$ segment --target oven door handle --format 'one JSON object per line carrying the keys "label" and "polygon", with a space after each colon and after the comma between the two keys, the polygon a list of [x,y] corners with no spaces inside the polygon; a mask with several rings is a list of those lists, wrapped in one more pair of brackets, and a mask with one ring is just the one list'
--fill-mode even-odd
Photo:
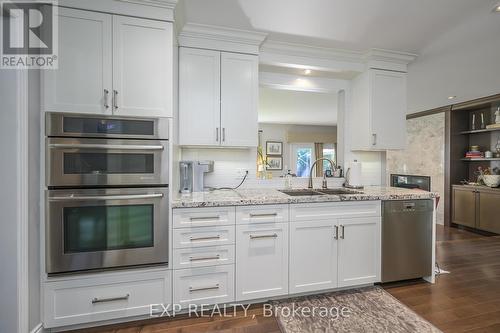
{"label": "oven door handle", "polygon": [[160,145],[128,145],[106,144],[49,144],[49,148],[62,149],[103,149],[110,150],[108,149],[125,150],[164,150],[164,146]]}
{"label": "oven door handle", "polygon": [[148,194],[126,195],[107,195],[85,196],[72,195],[68,196],[57,196],[48,198],[51,201],[72,201],[95,200],[123,200],[144,199],[161,198],[165,195],[162,193],[154,193],[152,194]]}

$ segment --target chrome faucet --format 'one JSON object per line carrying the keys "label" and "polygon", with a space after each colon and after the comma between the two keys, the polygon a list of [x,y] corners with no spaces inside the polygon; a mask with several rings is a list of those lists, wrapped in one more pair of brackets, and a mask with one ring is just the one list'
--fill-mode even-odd
{"label": "chrome faucet", "polygon": [[[318,161],[328,161],[330,164],[332,169],[332,173],[336,168],[336,167],[335,163],[331,160],[327,158],[319,158],[313,163],[310,169],[309,179],[308,184],[308,188],[311,189],[313,188],[312,172],[316,165]],[[327,189],[327,185],[326,174],[325,172],[323,175],[322,187],[323,189]]]}

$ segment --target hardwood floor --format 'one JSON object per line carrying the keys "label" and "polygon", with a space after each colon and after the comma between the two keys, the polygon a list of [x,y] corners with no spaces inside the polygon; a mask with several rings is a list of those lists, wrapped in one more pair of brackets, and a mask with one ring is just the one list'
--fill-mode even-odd
{"label": "hardwood floor", "polygon": [[[437,260],[441,268],[451,273],[440,275],[434,285],[419,281],[393,285],[383,285],[386,290],[417,313],[445,332],[464,332],[473,333],[500,332],[500,237],[486,237],[463,230],[438,226],[437,235]],[[93,333],[241,333],[279,333],[280,329],[275,319],[263,317],[261,306],[253,306],[249,312],[249,316],[245,317],[241,311],[235,318],[189,318],[185,316],[174,319],[153,320],[82,330],[78,332]]]}
{"label": "hardwood floor", "polygon": [[500,237],[485,237],[466,231],[453,228],[444,228],[440,227],[437,234],[441,240],[437,244],[437,260],[441,268],[450,272],[450,274],[439,275],[435,284],[419,283],[383,287],[402,302],[426,319],[445,332],[500,332]]}

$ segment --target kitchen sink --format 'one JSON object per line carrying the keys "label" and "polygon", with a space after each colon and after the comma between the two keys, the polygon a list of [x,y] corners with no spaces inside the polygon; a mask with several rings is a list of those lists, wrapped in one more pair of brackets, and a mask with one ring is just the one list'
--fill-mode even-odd
{"label": "kitchen sink", "polygon": [[308,196],[321,195],[325,195],[325,193],[321,193],[317,191],[306,189],[295,189],[293,190],[278,190],[281,192],[290,196]]}
{"label": "kitchen sink", "polygon": [[279,190],[281,192],[290,196],[304,196],[325,195],[333,195],[356,194],[364,194],[362,193],[364,192],[347,189],[339,188],[334,188],[330,189],[318,189],[314,190],[306,189]]}
{"label": "kitchen sink", "polygon": [[352,194],[363,194],[363,192],[359,191],[352,190],[348,189],[340,188],[333,188],[331,189],[319,189],[316,191],[320,192],[324,194],[333,195]]}

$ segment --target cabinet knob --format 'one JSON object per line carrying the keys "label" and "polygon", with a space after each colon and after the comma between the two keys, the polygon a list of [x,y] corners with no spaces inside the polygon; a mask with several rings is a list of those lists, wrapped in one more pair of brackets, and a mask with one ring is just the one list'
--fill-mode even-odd
{"label": "cabinet knob", "polygon": [[372,134],[372,144],[374,147],[377,143],[377,134],[373,133],[375,134]]}

